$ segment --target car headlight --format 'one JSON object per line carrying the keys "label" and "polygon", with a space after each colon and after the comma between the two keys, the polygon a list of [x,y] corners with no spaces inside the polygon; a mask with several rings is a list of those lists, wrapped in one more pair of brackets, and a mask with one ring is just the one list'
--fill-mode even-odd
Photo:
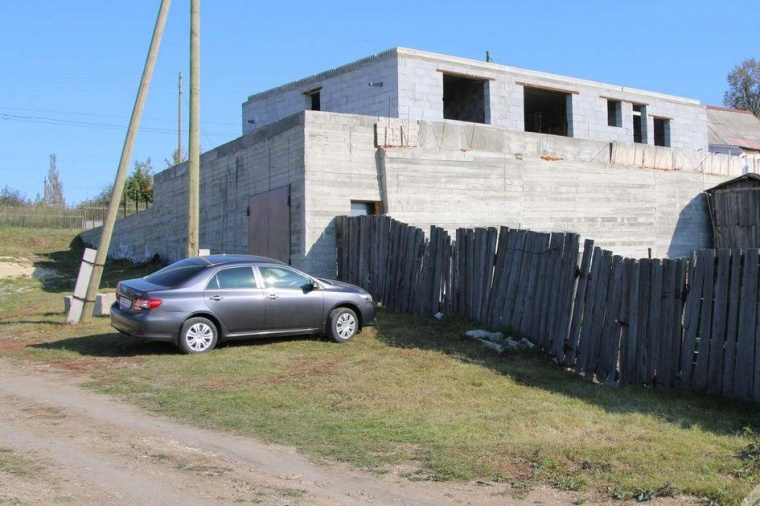
{"label": "car headlight", "polygon": [[360,296],[363,299],[371,302],[372,300],[372,295],[366,292],[365,293],[361,293]]}

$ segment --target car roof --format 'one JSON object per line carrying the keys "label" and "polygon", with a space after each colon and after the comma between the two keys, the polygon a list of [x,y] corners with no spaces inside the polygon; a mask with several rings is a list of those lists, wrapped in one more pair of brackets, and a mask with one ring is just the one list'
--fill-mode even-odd
{"label": "car roof", "polygon": [[240,254],[218,254],[196,257],[209,266],[237,264],[277,264],[286,265],[285,263],[278,260],[263,256]]}

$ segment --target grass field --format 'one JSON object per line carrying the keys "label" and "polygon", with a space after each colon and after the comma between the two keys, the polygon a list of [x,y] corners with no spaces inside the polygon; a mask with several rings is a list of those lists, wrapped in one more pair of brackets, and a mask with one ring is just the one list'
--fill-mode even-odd
{"label": "grass field", "polygon": [[[344,346],[309,337],[234,343],[200,356],[182,356],[171,345],[135,342],[112,331],[106,319],[96,318],[88,325],[66,326],[62,297],[71,293],[82,248],[70,233],[0,229],[0,257],[25,258],[61,273],[62,277],[0,279],[0,355],[14,360],[41,362],[88,377],[89,386],[152,410],[200,426],[252,435],[267,441],[292,445],[321,459],[342,461],[377,473],[400,472],[415,480],[478,480],[510,483],[517,496],[539,483],[609,499],[631,499],[682,494],[699,497],[716,504],[738,504],[760,480],[760,407],[678,390],[653,390],[637,386],[619,389],[594,384],[560,368],[539,352],[527,351],[497,355],[462,337],[473,326],[462,320],[437,321],[380,311],[377,329],[368,329]],[[104,289],[112,289],[118,279],[138,276],[156,268],[155,264],[135,267],[125,263],[108,263],[104,277]]]}

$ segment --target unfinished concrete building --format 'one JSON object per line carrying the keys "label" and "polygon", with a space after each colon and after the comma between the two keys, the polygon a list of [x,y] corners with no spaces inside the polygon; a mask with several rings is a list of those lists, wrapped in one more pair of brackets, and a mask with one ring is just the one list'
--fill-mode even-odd
{"label": "unfinished concrete building", "polygon": [[[713,246],[710,219],[702,192],[733,177],[760,169],[756,157],[709,153],[707,108],[695,100],[407,49],[397,48],[249,97],[242,107],[242,137],[201,155],[201,247],[216,253],[255,253],[273,256],[318,275],[331,276],[335,273],[335,217],[348,214],[386,213],[401,221],[424,228],[437,224],[451,231],[461,227],[511,226],[541,231],[571,231],[596,240],[598,244],[624,256],[688,256],[693,249]],[[112,256],[142,259],[157,254],[169,261],[184,256],[187,200],[186,166],[181,164],[154,176],[154,209],[118,221],[111,248]],[[86,242],[97,245],[98,229],[82,234]]]}

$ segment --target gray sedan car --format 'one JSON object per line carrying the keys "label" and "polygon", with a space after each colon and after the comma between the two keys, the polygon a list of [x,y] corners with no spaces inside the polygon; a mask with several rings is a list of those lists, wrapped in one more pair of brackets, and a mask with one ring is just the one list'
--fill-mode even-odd
{"label": "gray sedan car", "polygon": [[376,305],[370,294],[361,288],[350,284],[312,277],[284,263],[265,257],[245,255],[212,255],[183,259],[143,278],[120,281],[116,291],[116,301],[111,308],[111,325],[124,334],[145,339],[170,342],[186,353],[201,353],[213,349],[219,341],[283,335],[312,334],[325,335],[337,342],[347,342],[366,326],[375,325]]}

